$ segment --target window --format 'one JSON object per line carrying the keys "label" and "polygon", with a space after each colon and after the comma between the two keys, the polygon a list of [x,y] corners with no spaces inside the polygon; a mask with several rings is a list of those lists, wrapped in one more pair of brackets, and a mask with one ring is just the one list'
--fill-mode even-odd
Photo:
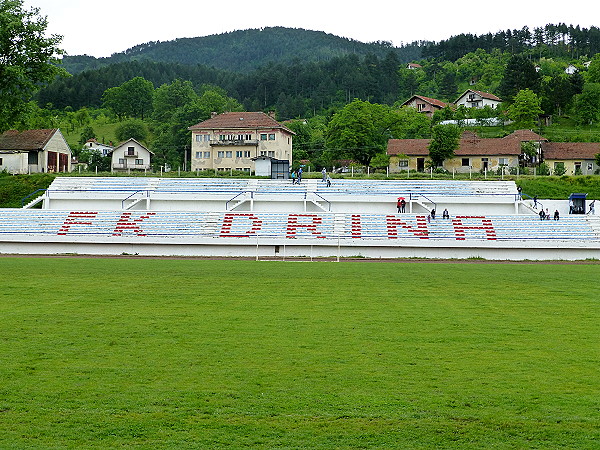
{"label": "window", "polygon": [[196,138],[196,142],[201,142],[203,140],[203,136],[201,135],[197,135],[195,136]]}
{"label": "window", "polygon": [[261,134],[260,136],[260,140],[262,141],[266,141],[267,139],[267,134]]}
{"label": "window", "polygon": [[204,157],[205,159],[209,159],[211,156],[210,152],[204,152]]}
{"label": "window", "polygon": [[251,154],[251,152],[249,151],[244,151],[244,157],[246,158],[250,158]]}
{"label": "window", "polygon": [[136,155],[135,154],[135,148],[133,147],[128,147],[127,151],[127,155],[130,156]]}
{"label": "window", "polygon": [[246,140],[250,140],[252,139],[252,135],[251,134],[247,134],[246,136],[245,134],[245,138]]}
{"label": "window", "polygon": [[408,167],[409,165],[409,160],[405,160],[399,160],[398,163],[399,167]]}
{"label": "window", "polygon": [[228,158],[232,158],[232,151],[226,151],[225,153],[225,157]]}
{"label": "window", "polygon": [[236,158],[241,158],[243,155],[243,151],[236,151]]}
{"label": "window", "polygon": [[470,165],[470,159],[468,158],[462,158],[462,167],[469,167]]}
{"label": "window", "polygon": [[218,158],[224,158],[225,156],[225,152],[223,151],[218,151]]}
{"label": "window", "polygon": [[260,151],[260,156],[267,156],[267,151]]}
{"label": "window", "polygon": [[135,162],[136,165],[142,165],[144,164],[144,160],[142,159],[136,159]]}
{"label": "window", "polygon": [[1,157],[0,159],[0,165],[4,164],[3,163],[3,161]]}
{"label": "window", "polygon": [[202,152],[196,152],[196,156],[195,156],[197,159],[202,158]]}
{"label": "window", "polygon": [[268,151],[268,156],[271,157],[275,157],[275,152],[273,151]]}
{"label": "window", "polygon": [[506,165],[504,166],[508,165],[508,158],[499,158],[499,165]]}
{"label": "window", "polygon": [[123,158],[119,158],[118,163],[122,165],[126,164],[125,159]]}
{"label": "window", "polygon": [[489,163],[488,158],[482,158],[482,169],[487,170],[489,168],[488,163]]}
{"label": "window", "polygon": [[268,140],[274,141],[275,139],[275,134],[269,134],[268,136]]}

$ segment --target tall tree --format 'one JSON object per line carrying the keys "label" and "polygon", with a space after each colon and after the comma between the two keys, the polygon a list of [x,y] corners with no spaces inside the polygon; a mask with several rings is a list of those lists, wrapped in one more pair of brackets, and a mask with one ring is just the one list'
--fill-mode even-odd
{"label": "tall tree", "polygon": [[523,55],[519,54],[513,56],[508,62],[504,72],[504,75],[499,87],[500,96],[505,100],[510,102],[517,94],[521,90],[529,89],[537,93],[539,91],[541,76],[536,70],[532,62]]}
{"label": "tall tree", "polygon": [[57,35],[45,36],[47,25],[47,18],[39,16],[39,9],[24,10],[22,0],[1,0],[0,5],[0,132],[18,125],[26,119],[28,104],[35,92],[43,85],[53,80],[58,75],[67,73],[56,65],[58,55],[64,53],[58,47],[63,37]]}
{"label": "tall tree", "polygon": [[357,161],[365,165],[369,165],[372,158],[377,154],[385,151],[388,140],[391,136],[391,116],[389,107],[382,105],[369,103],[356,99],[334,115],[328,125],[326,139],[326,144],[329,152],[337,157],[346,157]]}
{"label": "tall tree", "polygon": [[152,111],[152,107],[154,90],[153,83],[141,77],[136,77],[119,86],[107,89],[103,96],[104,106],[112,110],[121,120],[127,117],[144,119],[144,117],[150,115]]}
{"label": "tall tree", "polygon": [[508,117],[515,122],[515,125],[520,128],[533,128],[539,117],[543,112],[541,108],[541,101],[537,95],[530,89],[526,89],[518,92],[514,99],[514,101],[508,108]]}
{"label": "tall tree", "polygon": [[452,157],[455,151],[459,146],[459,141],[461,132],[459,127],[453,124],[449,124],[445,125],[437,125],[432,128],[432,138],[429,145],[429,156],[434,167],[442,166],[444,160]]}

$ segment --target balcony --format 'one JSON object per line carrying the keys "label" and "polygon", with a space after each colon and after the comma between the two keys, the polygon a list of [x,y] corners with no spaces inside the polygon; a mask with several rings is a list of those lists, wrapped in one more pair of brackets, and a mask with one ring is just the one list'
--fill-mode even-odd
{"label": "balcony", "polygon": [[112,165],[112,169],[117,170],[148,170],[151,168],[150,164],[143,164],[113,163]]}
{"label": "balcony", "polygon": [[210,145],[213,146],[258,146],[259,141],[257,140],[212,140],[214,141],[210,141]]}
{"label": "balcony", "polygon": [[128,151],[126,151],[125,150],[124,155],[125,158],[138,157],[138,152],[136,151],[132,152]]}

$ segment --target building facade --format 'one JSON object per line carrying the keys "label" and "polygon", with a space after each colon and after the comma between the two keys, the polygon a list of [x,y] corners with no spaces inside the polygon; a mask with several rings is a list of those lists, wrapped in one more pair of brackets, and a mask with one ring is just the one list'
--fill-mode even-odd
{"label": "building facade", "polygon": [[111,157],[111,172],[117,172],[144,171],[151,169],[151,157],[153,153],[135,139],[131,138],[113,149],[109,154]]}
{"label": "building facade", "polygon": [[492,94],[476,90],[468,89],[454,102],[455,106],[463,106],[469,108],[473,108],[482,109],[487,106],[490,106],[492,108],[497,108],[502,101],[500,98]]}
{"label": "building facade", "polygon": [[292,162],[292,150],[293,132],[278,122],[271,116],[262,112],[228,112],[222,114],[214,115],[209,119],[190,127],[192,134],[191,157],[191,167],[192,171],[210,169],[221,171],[239,170],[250,173],[255,171],[254,159],[262,156]]}
{"label": "building facade", "polygon": [[600,168],[597,163],[595,155],[600,154],[600,143],[570,142],[571,143],[553,142],[545,142],[541,144],[543,157],[550,170],[554,173],[562,167],[565,171],[565,175],[576,175],[574,174],[588,175],[595,174]]}
{"label": "building facade", "polygon": [[10,173],[21,174],[51,172],[71,172],[71,150],[64,137],[59,129],[39,129],[22,131],[10,130],[0,135],[0,171],[5,170]]}

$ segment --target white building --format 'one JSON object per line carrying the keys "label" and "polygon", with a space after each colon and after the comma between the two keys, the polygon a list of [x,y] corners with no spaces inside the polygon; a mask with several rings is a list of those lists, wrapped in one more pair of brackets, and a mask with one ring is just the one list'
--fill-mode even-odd
{"label": "white building", "polygon": [[119,172],[135,170],[149,170],[151,167],[151,157],[153,153],[135,139],[131,138],[113,149],[109,154],[111,157],[111,172]]}
{"label": "white building", "polygon": [[85,144],[83,148],[84,149],[92,151],[99,151],[103,157],[109,155],[114,148],[112,145],[108,145],[103,143],[99,143],[96,139],[89,139]]}
{"label": "white building", "polygon": [[476,108],[481,109],[486,106],[490,106],[492,108],[496,108],[503,101],[496,96],[492,94],[470,89],[468,89],[454,102],[457,107],[461,105],[470,108]]}

